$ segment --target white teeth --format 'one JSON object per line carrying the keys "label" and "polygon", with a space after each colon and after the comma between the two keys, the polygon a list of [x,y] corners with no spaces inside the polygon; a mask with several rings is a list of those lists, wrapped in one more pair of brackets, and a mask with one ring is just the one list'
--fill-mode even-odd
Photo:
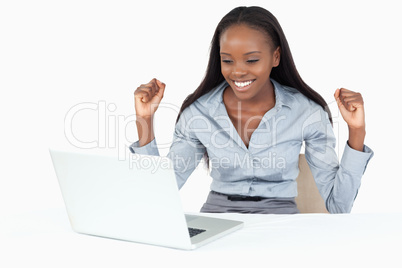
{"label": "white teeth", "polygon": [[234,81],[235,85],[240,88],[250,85],[253,81],[240,82]]}

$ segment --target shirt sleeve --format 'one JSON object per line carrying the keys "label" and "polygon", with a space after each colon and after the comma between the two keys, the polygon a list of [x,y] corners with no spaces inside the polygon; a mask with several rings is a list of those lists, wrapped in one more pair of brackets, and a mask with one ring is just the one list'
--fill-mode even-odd
{"label": "shirt sleeve", "polygon": [[361,179],[366,169],[368,162],[373,157],[373,152],[369,147],[365,146],[363,152],[357,151],[351,148],[346,144],[345,149],[340,164],[338,162],[338,158],[335,151],[336,139],[327,114],[324,110],[321,110],[319,120],[316,120],[305,128],[306,158],[315,180],[316,184],[321,195],[325,201],[327,210],[331,213],[350,213],[355,199],[361,184]]}
{"label": "shirt sleeve", "polygon": [[[202,143],[195,137],[191,124],[191,116],[189,113],[189,109],[186,109],[181,115],[179,120],[176,124],[172,143],[167,156],[171,159],[174,168],[179,189],[184,185],[188,178],[197,166],[205,153],[206,149]],[[159,151],[155,139],[147,145],[140,147],[138,145],[138,141],[133,143],[130,147],[131,152],[134,153],[159,156]]]}
{"label": "shirt sleeve", "polygon": [[159,156],[159,151],[157,147],[157,144],[155,139],[154,138],[151,142],[141,147],[139,145],[139,141],[134,142],[129,148],[132,153],[142,154],[146,155],[150,155]]}

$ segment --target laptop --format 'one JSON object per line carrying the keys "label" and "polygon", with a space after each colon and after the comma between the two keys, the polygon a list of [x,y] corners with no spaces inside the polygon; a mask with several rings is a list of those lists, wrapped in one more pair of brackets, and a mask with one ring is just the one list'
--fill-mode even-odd
{"label": "laptop", "polygon": [[72,229],[79,233],[122,240],[187,250],[194,249],[239,229],[243,226],[242,222],[195,215],[188,215],[184,214],[173,167],[171,160],[166,157],[133,154],[125,160],[120,160],[116,157],[83,153],[61,151],[50,149],[50,152]]}

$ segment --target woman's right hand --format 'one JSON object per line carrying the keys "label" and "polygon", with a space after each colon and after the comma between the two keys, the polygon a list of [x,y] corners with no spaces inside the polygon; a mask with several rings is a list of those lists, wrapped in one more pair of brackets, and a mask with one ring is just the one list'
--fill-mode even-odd
{"label": "woman's right hand", "polygon": [[135,105],[136,115],[137,117],[146,118],[151,118],[155,113],[163,97],[164,92],[166,85],[155,78],[148,83],[140,85],[134,92]]}

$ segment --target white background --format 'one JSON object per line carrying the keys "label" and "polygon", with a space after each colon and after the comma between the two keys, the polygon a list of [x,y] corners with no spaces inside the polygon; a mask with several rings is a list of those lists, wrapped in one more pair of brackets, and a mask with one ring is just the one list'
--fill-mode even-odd
{"label": "white background", "polygon": [[[330,4],[319,1],[200,1],[171,1],[2,1],[0,5],[0,112],[1,120],[0,143],[1,160],[0,175],[0,213],[17,213],[35,210],[45,210],[63,207],[63,202],[48,151],[49,147],[76,149],[67,139],[64,132],[65,117],[73,107],[87,103],[100,108],[77,113],[72,122],[72,130],[77,139],[88,142],[98,140],[98,149],[85,149],[86,152],[116,154],[120,149],[136,140],[137,136],[132,116],[134,112],[133,93],[137,86],[156,77],[167,84],[164,101],[156,119],[156,135],[161,148],[161,154],[166,155],[172,136],[177,110],[186,96],[198,86],[206,69],[210,41],[218,21],[234,7],[241,5],[259,5],[271,11],[280,22],[289,42],[297,67],[304,80],[332,104],[335,88],[342,87],[361,92],[365,100],[367,131],[366,144],[374,150],[375,154],[366,171],[353,209],[353,213],[402,211],[400,196],[402,162],[398,154],[401,150],[399,130],[401,110],[400,100],[401,46],[400,27],[402,23],[398,1],[335,1]],[[198,211],[208,192],[210,180],[203,168],[199,167],[181,191],[185,210]],[[335,106],[331,105],[341,155],[347,138],[347,127],[339,116]]]}

